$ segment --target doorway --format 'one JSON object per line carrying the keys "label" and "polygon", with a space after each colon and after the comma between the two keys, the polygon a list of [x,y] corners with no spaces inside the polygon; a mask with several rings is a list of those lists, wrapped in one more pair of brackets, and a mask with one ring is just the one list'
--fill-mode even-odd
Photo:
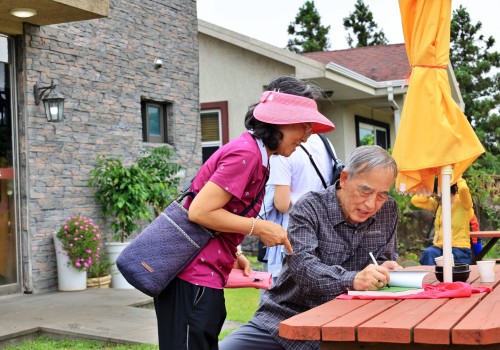
{"label": "doorway", "polygon": [[16,226],[16,194],[14,160],[14,122],[12,110],[13,110],[13,87],[12,50],[10,45],[14,45],[6,36],[0,36],[0,295],[19,290],[20,286],[18,256],[18,240]]}

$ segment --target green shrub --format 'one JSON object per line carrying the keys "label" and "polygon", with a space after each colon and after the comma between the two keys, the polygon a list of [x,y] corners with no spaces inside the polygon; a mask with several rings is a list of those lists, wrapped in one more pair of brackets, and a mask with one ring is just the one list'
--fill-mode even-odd
{"label": "green shrub", "polygon": [[90,171],[91,177],[88,182],[89,186],[95,187],[94,198],[102,205],[103,215],[112,218],[111,228],[116,233],[112,236],[114,240],[124,242],[131,234],[140,230],[139,223],[143,220],[151,221],[153,217],[150,207],[152,205],[157,215],[177,194],[177,187],[180,181],[176,175],[181,167],[168,160],[175,154],[166,146],[143,151],[138,161],[127,167],[123,165],[122,161],[115,157],[107,158],[99,155],[94,169]]}

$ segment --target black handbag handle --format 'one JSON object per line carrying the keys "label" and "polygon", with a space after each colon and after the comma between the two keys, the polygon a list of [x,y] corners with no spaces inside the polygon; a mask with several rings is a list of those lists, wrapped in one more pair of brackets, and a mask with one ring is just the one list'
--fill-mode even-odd
{"label": "black handbag handle", "polygon": [[[188,196],[190,196],[193,200],[196,196],[195,192],[189,190],[195,177],[193,177],[183,188],[181,193],[180,194],[175,200],[180,203]],[[244,216],[253,209],[253,208],[263,193],[267,180],[266,179],[261,187],[257,195],[247,207],[238,215],[243,216]]]}
{"label": "black handbag handle", "polygon": [[303,150],[308,156],[319,177],[325,189],[328,187],[322,175],[314,161],[312,156],[302,144],[300,146]]}
{"label": "black handbag handle", "polygon": [[335,164],[336,167],[338,163],[336,156],[335,158],[335,156],[331,147],[330,144],[325,136],[321,134],[318,134],[318,135],[322,141],[324,143],[325,147],[330,155]]}
{"label": "black handbag handle", "polygon": [[318,134],[318,135],[324,144],[334,163],[333,170],[332,184],[336,182],[340,177],[340,175],[345,166],[343,162],[342,161],[337,159],[334,154],[330,144],[325,136],[321,134]]}

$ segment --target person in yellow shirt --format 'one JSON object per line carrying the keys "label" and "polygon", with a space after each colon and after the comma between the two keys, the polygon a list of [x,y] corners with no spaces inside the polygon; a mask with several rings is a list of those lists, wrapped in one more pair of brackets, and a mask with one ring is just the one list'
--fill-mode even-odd
{"label": "person in yellow shirt", "polygon": [[[472,261],[472,254],[470,242],[470,222],[474,215],[474,211],[472,205],[472,198],[465,179],[461,178],[450,188],[451,194],[451,213],[452,247],[452,252],[455,263],[465,263],[470,264]],[[422,254],[419,261],[421,265],[435,265],[435,258],[443,255],[442,247],[443,243],[442,216],[442,207],[439,200],[434,198],[421,195],[414,195],[411,200],[412,204],[420,208],[435,211],[437,210],[436,217],[434,223],[435,232],[433,244],[425,249]]]}

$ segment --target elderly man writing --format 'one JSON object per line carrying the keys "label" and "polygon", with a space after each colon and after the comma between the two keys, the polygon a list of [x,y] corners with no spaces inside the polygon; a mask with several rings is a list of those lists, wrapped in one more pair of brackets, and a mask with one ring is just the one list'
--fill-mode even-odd
{"label": "elderly man writing", "polygon": [[[295,341],[279,337],[278,330],[279,322],[324,303],[349,290],[374,290],[384,287],[389,281],[388,270],[401,268],[397,263],[397,231],[398,213],[396,201],[388,194],[397,174],[397,167],[393,158],[383,148],[376,146],[362,146],[355,149],[347,159],[345,168],[336,184],[323,191],[306,193],[291,210],[288,231],[291,244],[295,253],[286,255],[286,262],[275,286],[263,295],[261,303],[253,318],[248,323],[226,337],[219,345],[219,350],[241,350],[261,348],[270,349],[319,349],[319,341]],[[375,256],[379,265],[372,264],[369,252]]]}

